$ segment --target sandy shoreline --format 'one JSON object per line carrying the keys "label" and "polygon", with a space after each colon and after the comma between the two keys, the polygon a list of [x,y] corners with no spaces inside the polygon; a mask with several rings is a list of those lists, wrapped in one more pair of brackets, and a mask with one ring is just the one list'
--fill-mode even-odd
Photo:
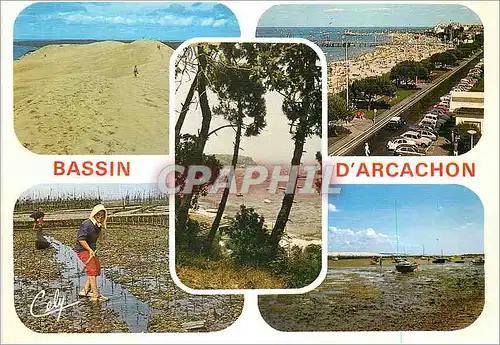
{"label": "sandy shoreline", "polygon": [[[142,40],[129,43],[108,41],[82,45],[65,44],[45,46],[14,61],[14,122],[15,132],[21,144],[31,151],[41,154],[168,154],[168,129],[169,59],[172,53],[171,48],[157,41]],[[139,74],[137,78],[132,73],[136,64]]]}
{"label": "sandy shoreline", "polygon": [[[407,60],[419,61],[429,57],[434,54],[442,52],[446,50],[446,46],[434,38],[428,37],[423,35],[398,33],[399,34],[391,34],[393,42],[388,45],[378,46],[375,51],[363,54],[354,59],[347,60],[350,70],[349,77],[350,81],[361,79],[371,76],[381,75],[389,72],[398,63]],[[346,81],[346,60],[342,60],[329,63],[328,68],[328,91],[331,93],[338,93],[344,89]]]}

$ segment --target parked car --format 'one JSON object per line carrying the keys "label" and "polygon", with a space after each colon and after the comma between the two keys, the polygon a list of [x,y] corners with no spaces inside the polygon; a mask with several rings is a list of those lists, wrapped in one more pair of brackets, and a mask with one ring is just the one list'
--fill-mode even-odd
{"label": "parked car", "polygon": [[409,145],[401,145],[394,151],[394,155],[401,156],[425,156],[426,154],[418,149],[417,147]]}
{"label": "parked car", "polygon": [[446,110],[447,112],[448,108],[442,105],[435,105],[434,108],[445,110]]}
{"label": "parked car", "polygon": [[414,140],[402,137],[397,137],[387,142],[387,149],[391,151],[395,150],[401,145],[406,145],[415,146],[417,145],[415,141]]}
{"label": "parked car", "polygon": [[429,119],[424,119],[419,122],[420,127],[421,126],[428,126],[434,129],[436,129],[437,125],[437,121],[436,121]]}
{"label": "parked car", "polygon": [[418,132],[421,130],[426,130],[431,132],[435,134],[437,134],[437,132],[432,127],[424,125],[420,125],[416,124],[417,125],[412,125],[408,126],[408,130]]}
{"label": "parked car", "polygon": [[442,109],[435,109],[431,110],[427,113],[439,116],[440,119],[449,120],[451,116],[449,114],[442,111],[440,110]]}
{"label": "parked car", "polygon": [[425,137],[430,139],[434,141],[436,141],[438,138],[438,136],[431,131],[424,129],[422,129],[417,132],[423,137]]}
{"label": "parked car", "polygon": [[426,113],[428,113],[438,115],[442,115],[447,113],[448,112],[443,109],[437,108],[433,108],[429,109]]}
{"label": "parked car", "polygon": [[417,132],[413,131],[408,131],[404,133],[400,136],[402,137],[413,140],[419,146],[426,146],[426,147],[431,145],[432,141],[431,139],[423,137]]}
{"label": "parked car", "polygon": [[437,121],[439,120],[439,116],[434,114],[429,113],[425,114],[422,120],[430,120],[438,122]]}
{"label": "parked car", "polygon": [[394,129],[393,130],[399,129],[407,123],[400,117],[392,117],[389,121],[388,125],[386,126],[390,129]]}

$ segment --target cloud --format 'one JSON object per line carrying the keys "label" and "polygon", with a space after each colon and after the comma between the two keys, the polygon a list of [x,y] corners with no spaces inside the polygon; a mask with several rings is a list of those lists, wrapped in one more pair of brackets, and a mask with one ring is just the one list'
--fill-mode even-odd
{"label": "cloud", "polygon": [[329,228],[328,239],[330,246],[330,250],[341,251],[378,251],[383,252],[392,250],[396,237],[394,236],[379,232],[372,228],[362,229],[358,230],[337,228],[333,226]]}
{"label": "cloud", "polygon": [[101,15],[89,14],[85,12],[59,12],[55,14],[50,14],[45,16],[46,20],[58,19],[63,21],[68,24],[111,24],[134,25],[148,25],[171,26],[184,26],[182,27],[198,25],[208,27],[220,27],[226,25],[228,23],[228,19],[224,18],[220,19],[215,19],[211,17],[204,17],[198,18],[194,15],[184,16],[169,14],[162,10],[160,16],[157,10],[156,15],[144,14],[141,17],[134,14],[126,15],[117,15],[113,16],[109,15]]}
{"label": "cloud", "polygon": [[202,26],[206,26],[219,27],[224,26],[227,22],[227,20],[225,19],[215,19],[210,17],[208,18],[204,18],[200,19],[199,24]]}
{"label": "cloud", "polygon": [[189,26],[193,24],[194,24],[194,19],[196,19],[192,16],[188,17],[181,17],[170,15],[165,15],[157,20],[151,20],[150,24],[155,24],[155,21],[159,24],[163,26]]}
{"label": "cloud", "polygon": [[337,207],[333,204],[329,203],[328,206],[328,208],[329,212],[334,213],[334,212],[338,212],[338,211]]}
{"label": "cloud", "polygon": [[227,20],[225,19],[218,19],[213,22],[212,27],[219,27],[224,26],[227,22]]}

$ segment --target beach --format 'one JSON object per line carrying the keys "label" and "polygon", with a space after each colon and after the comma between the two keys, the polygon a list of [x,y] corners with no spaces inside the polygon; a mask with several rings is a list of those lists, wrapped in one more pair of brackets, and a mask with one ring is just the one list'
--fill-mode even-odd
{"label": "beach", "polygon": [[328,66],[328,89],[329,93],[337,93],[341,91],[345,88],[346,78],[346,62],[349,66],[349,78],[350,82],[372,76],[378,76],[389,72],[397,64],[405,60],[419,61],[446,50],[446,46],[435,38],[423,35],[400,33],[390,34],[391,40],[390,44],[378,46],[375,51],[363,54],[353,59],[334,61],[330,62]]}
{"label": "beach", "polygon": [[[168,141],[169,121],[168,114],[169,78],[169,59],[173,50],[159,41],[142,40],[129,43],[107,41],[81,45],[71,44],[49,45],[27,54],[14,62],[14,125],[17,138],[24,147],[37,154],[168,154]],[[133,67],[137,65],[138,75],[134,76]]]}

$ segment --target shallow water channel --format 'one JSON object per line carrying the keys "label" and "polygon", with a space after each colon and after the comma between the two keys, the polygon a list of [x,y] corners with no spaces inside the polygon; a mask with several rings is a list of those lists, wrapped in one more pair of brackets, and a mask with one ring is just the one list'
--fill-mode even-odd
{"label": "shallow water channel", "polygon": [[[116,283],[107,278],[105,270],[102,270],[101,275],[98,279],[98,287],[101,293],[105,296],[110,297],[110,301],[104,302],[104,306],[111,309],[118,314],[120,318],[126,323],[131,332],[147,332],[148,324],[148,316],[153,312],[148,304],[139,300],[119,283]],[[78,292],[82,290],[87,278],[84,270],[84,266],[76,254],[73,249],[50,237],[47,237],[51,244],[57,250],[56,259],[57,261],[64,264],[64,268],[62,271],[62,278],[70,281],[72,285],[72,290],[67,292],[71,293],[70,299],[78,299]]]}

